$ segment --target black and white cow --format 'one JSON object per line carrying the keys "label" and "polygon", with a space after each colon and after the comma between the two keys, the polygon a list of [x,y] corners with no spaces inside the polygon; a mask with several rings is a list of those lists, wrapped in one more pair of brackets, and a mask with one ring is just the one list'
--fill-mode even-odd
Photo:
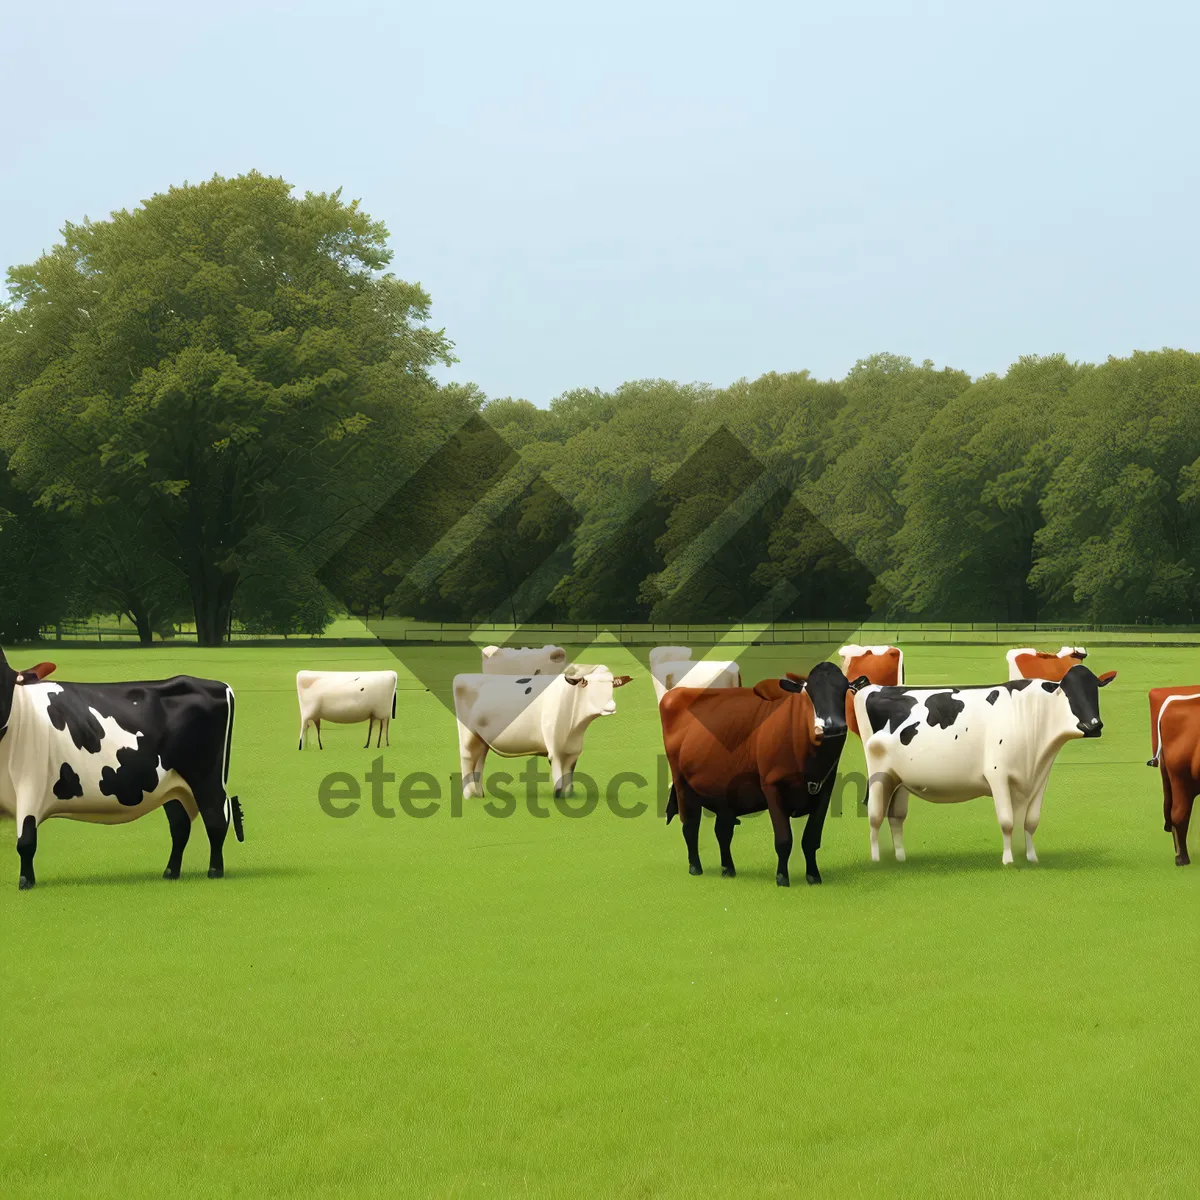
{"label": "black and white cow", "polygon": [[1085,665],[1076,665],[1058,682],[1022,678],[995,685],[938,688],[872,685],[857,692],[853,701],[869,770],[868,806],[871,860],[879,861],[879,831],[885,815],[889,818],[896,859],[905,860],[902,831],[910,794],[939,804],[991,795],[1003,836],[1003,864],[1013,862],[1011,837],[1015,826],[1025,828],[1027,861],[1037,862],[1033,842],[1049,772],[1059,751],[1070,739],[1101,736],[1098,689],[1112,681],[1115,671],[1097,677]]}
{"label": "black and white cow", "polygon": [[46,682],[39,675],[48,664],[23,672],[14,672],[0,650],[0,814],[16,818],[21,890],[33,886],[37,828],[47,817],[62,817],[104,824],[125,823],[164,806],[171,830],[172,850],[163,878],[177,879],[194,817],[201,815],[210,841],[209,878],[223,876],[222,845],[231,822],[239,841],[244,840],[239,800],[226,792],[234,711],[234,693],[225,683],[183,676],[160,681],[95,684]]}

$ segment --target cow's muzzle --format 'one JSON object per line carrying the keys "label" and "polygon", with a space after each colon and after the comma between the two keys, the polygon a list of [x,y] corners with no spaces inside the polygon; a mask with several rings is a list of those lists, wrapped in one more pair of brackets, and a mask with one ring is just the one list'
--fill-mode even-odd
{"label": "cow's muzzle", "polygon": [[1077,725],[1085,738],[1093,738],[1101,736],[1103,725],[1102,721],[1097,717],[1089,720],[1081,721]]}

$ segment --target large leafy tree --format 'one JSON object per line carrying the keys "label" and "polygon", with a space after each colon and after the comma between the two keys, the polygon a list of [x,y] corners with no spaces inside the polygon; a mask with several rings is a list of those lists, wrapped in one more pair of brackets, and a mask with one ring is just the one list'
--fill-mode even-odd
{"label": "large leafy tree", "polygon": [[9,271],[11,302],[0,315],[0,438],[18,482],[45,507],[85,512],[94,505],[116,505],[135,518],[189,593],[200,642],[217,645],[229,626],[234,598],[253,550],[267,544],[307,553],[379,495],[380,471],[406,433],[398,411],[408,392],[429,394],[428,367],[450,358],[445,334],[426,327],[430,301],[423,289],[384,272],[391,259],[386,228],[338,193],[295,196],[284,180],[253,174],[171,189],[109,219],[65,226],[62,243],[34,263]]}
{"label": "large leafy tree", "polygon": [[1037,557],[1031,577],[1049,603],[1094,622],[1133,622],[1148,619],[1191,624],[1200,616],[1200,355],[1178,350],[1166,350],[1110,360],[1083,375],[1071,392],[1071,423],[1061,422],[1055,438],[1059,459],[1041,500],[1046,523],[1036,536]]}
{"label": "large leafy tree", "polygon": [[901,612],[945,619],[1033,621],[1044,602],[1030,582],[1036,535],[1044,523],[1039,502],[1059,456],[1051,440],[1056,430],[1073,427],[1067,408],[1069,392],[1084,369],[1058,356],[1021,358],[1003,377],[985,376],[932,416],[914,444],[896,497],[903,508],[903,523],[891,540],[891,567],[883,578]]}

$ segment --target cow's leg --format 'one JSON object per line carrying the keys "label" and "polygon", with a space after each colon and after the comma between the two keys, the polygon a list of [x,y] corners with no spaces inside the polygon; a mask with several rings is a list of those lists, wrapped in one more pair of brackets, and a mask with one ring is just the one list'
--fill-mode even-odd
{"label": "cow's leg", "polygon": [[22,810],[18,809],[19,820],[16,846],[20,861],[20,869],[18,885],[19,890],[26,890],[35,886],[34,858],[37,846],[37,821],[32,813],[20,814]]}
{"label": "cow's leg", "polygon": [[732,811],[724,809],[716,815],[715,826],[715,835],[719,846],[721,862],[721,873],[723,877],[734,877],[736,872],[731,853],[731,846],[736,819]]}
{"label": "cow's leg", "polygon": [[460,762],[463,784],[463,798],[479,798],[483,796],[482,783],[483,765],[486,758],[488,747],[483,739],[459,722]]}
{"label": "cow's leg", "polygon": [[900,786],[893,793],[888,809],[888,819],[896,861],[903,862],[907,859],[903,841],[903,824],[908,812],[909,792],[907,788]]}
{"label": "cow's leg", "polygon": [[1012,835],[1014,824],[1014,818],[1011,792],[1007,779],[994,781],[992,786],[995,811],[1001,829],[1003,840],[1002,864],[1009,865],[1013,863],[1012,846]]}
{"label": "cow's leg", "polygon": [[390,747],[390,717],[385,717],[383,722],[385,746]]}
{"label": "cow's leg", "polygon": [[306,730],[308,722],[306,717],[302,715],[298,745],[298,750],[303,750]]}
{"label": "cow's leg", "polygon": [[364,748],[369,748],[374,725],[374,718],[369,716],[368,733]]}
{"label": "cow's leg", "polygon": [[1180,784],[1173,784],[1171,819],[1174,844],[1176,865],[1185,866],[1190,864],[1187,846],[1187,835],[1194,803],[1194,795],[1190,789]]}
{"label": "cow's leg", "polygon": [[876,772],[871,775],[868,793],[868,812],[870,832],[870,859],[875,862],[880,861],[879,838],[879,831],[889,808],[893,793],[896,788],[896,781],[890,774],[883,772]]}
{"label": "cow's leg", "polygon": [[323,750],[323,744],[321,738],[321,723],[320,718],[315,718],[313,722],[317,735],[319,750]]}
{"label": "cow's leg", "polygon": [[677,792],[676,797],[689,865],[689,874],[698,876],[703,874],[698,848],[698,838],[702,813],[702,805],[698,796],[684,782]]}
{"label": "cow's leg", "polygon": [[[382,748],[384,726],[384,719],[380,718],[377,723],[378,724],[376,748]],[[368,734],[369,739],[370,734]]]}
{"label": "cow's leg", "polygon": [[171,880],[177,880],[180,876],[183,855],[190,836],[193,814],[189,814],[180,800],[173,799],[166,801],[163,807],[169,823],[172,845],[169,861],[162,877]]}
{"label": "cow's leg", "polygon": [[[1169,833],[1173,832],[1172,816],[1173,798],[1170,776],[1165,764],[1160,763],[1160,771],[1164,795],[1164,830]],[[1160,749],[1160,760],[1163,752]]]}
{"label": "cow's leg", "polygon": [[225,813],[225,802],[224,789],[218,784],[215,789],[208,789],[208,794],[202,798],[197,796],[197,805],[208,835],[210,844],[210,861],[208,875],[210,879],[223,877],[223,846],[228,826]]}
{"label": "cow's leg", "polygon": [[1030,799],[1024,814],[1023,825],[1025,833],[1026,855],[1026,861],[1035,864],[1039,862],[1034,845],[1034,835],[1040,821],[1040,814],[1045,789],[1043,785]]}
{"label": "cow's leg", "polygon": [[823,787],[814,807],[807,818],[801,840],[801,846],[804,854],[806,867],[806,880],[812,886],[823,882],[817,865],[816,852],[820,847],[823,828],[832,794],[832,777],[828,784]]}
{"label": "cow's leg", "polygon": [[793,841],[790,817],[783,803],[783,798],[778,787],[763,784],[763,789],[772,821],[775,848],[777,855],[777,886],[786,887],[790,885],[788,868]]}
{"label": "cow's leg", "polygon": [[554,784],[554,797],[571,797],[573,793],[573,779],[574,771],[579,755],[558,758],[552,754],[549,757],[551,778]]}

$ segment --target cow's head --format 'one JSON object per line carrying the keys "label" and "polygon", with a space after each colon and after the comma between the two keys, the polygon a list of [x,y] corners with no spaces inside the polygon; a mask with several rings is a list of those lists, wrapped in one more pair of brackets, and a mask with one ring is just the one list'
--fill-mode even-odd
{"label": "cow's head", "polygon": [[846,704],[847,694],[869,684],[870,680],[864,675],[850,682],[839,668],[831,663],[823,662],[816,665],[806,679],[790,673],[778,682],[785,691],[807,693],[813,709],[816,742],[820,742],[827,738],[843,738],[847,735]]}
{"label": "cow's head", "polygon": [[601,666],[592,666],[586,674],[574,672],[565,673],[563,677],[567,685],[574,690],[577,716],[591,717],[612,715],[617,711],[613,691],[631,681],[631,675],[613,676],[608,668]]}
{"label": "cow's head", "polygon": [[22,671],[15,671],[9,664],[2,650],[0,650],[0,738],[7,729],[12,709],[13,695],[15,687],[39,682],[55,670],[55,664],[44,662]]}
{"label": "cow's head", "polygon": [[1098,677],[1086,666],[1079,664],[1072,667],[1059,682],[1043,681],[1039,686],[1048,692],[1061,691],[1069,705],[1068,731],[1070,736],[1101,737],[1103,726],[1100,715],[1098,690],[1112,681],[1116,675],[1115,671],[1106,672]]}

